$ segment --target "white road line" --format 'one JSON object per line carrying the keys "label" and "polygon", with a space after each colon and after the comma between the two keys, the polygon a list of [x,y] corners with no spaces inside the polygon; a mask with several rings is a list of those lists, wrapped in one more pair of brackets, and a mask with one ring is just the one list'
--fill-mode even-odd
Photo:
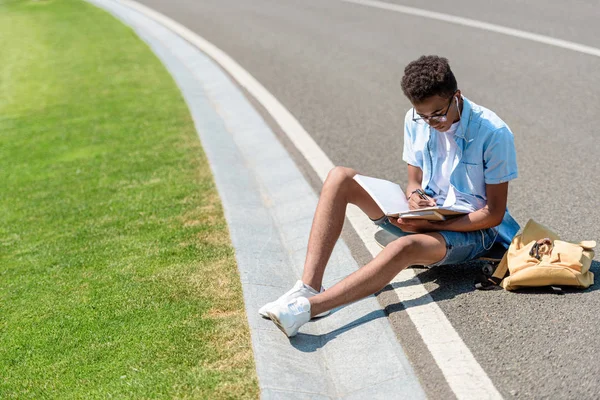
{"label": "white road line", "polygon": [[432,11],[373,0],[340,0],[343,2],[352,3],[365,6],[387,10],[442,21],[479,29],[485,30],[536,42],[567,49],[594,56],[600,57],[600,49],[564,40],[554,38],[547,36],[480,21]]}
{"label": "white road line", "polygon": [[[403,285],[395,291],[405,305],[408,313],[455,395],[460,399],[498,399],[502,398],[490,380],[444,314],[412,271],[408,269],[403,271],[395,278],[395,282],[410,282],[410,285]],[[213,59],[258,101],[270,114],[302,154],[323,181],[334,166],[332,162],[291,113],[251,75],[229,56],[211,43],[177,22],[141,4],[131,0],[118,0],[119,2],[140,12],[167,27],[197,47]],[[347,213],[348,219],[373,256],[379,253],[380,249],[374,240],[375,227],[370,221],[357,207],[350,206]]]}

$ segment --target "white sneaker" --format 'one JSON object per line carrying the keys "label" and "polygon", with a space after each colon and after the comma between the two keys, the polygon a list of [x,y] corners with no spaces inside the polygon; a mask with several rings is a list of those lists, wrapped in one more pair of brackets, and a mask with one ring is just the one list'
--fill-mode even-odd
{"label": "white sneaker", "polygon": [[[301,280],[298,280],[292,289],[287,292],[274,301],[266,304],[259,309],[259,313],[263,318],[268,318],[268,311],[269,311],[278,305],[285,305],[295,299],[299,297],[303,297],[307,298],[307,299],[325,291],[326,290],[322,287],[319,293],[315,290],[309,286],[304,284]],[[327,315],[331,312],[330,310],[320,314],[314,317],[322,317]]]}
{"label": "white sneaker", "polygon": [[267,312],[267,314],[280,330],[289,337],[292,337],[296,335],[300,327],[311,320],[310,311],[310,303],[308,299],[304,297],[299,297],[284,305],[280,304]]}

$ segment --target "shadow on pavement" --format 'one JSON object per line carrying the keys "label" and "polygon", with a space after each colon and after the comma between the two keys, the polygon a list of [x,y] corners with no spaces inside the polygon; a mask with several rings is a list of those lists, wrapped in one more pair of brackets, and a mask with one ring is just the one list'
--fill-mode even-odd
{"label": "shadow on pavement", "polygon": [[[380,310],[373,311],[347,324],[328,333],[319,335],[301,333],[290,339],[290,343],[297,349],[303,352],[313,352],[320,348],[343,333],[361,325],[396,312],[409,308],[416,305],[421,305],[436,301],[451,299],[461,294],[476,291],[474,285],[477,275],[481,273],[482,262],[470,262],[464,264],[449,266],[442,266],[431,268],[415,268],[419,279],[429,290],[430,298],[419,298],[407,301],[394,303],[386,306],[384,311]],[[563,287],[564,295],[586,293],[600,289],[600,283],[597,282],[588,289],[584,290],[573,288]],[[548,287],[519,290],[512,293],[523,293],[556,296]],[[400,282],[386,286],[381,292],[389,291],[401,287],[410,286],[412,282]],[[592,261],[591,271],[600,278],[600,262]],[[431,289],[432,283],[438,286]]]}
{"label": "shadow on pavement", "polygon": [[361,325],[383,317],[387,317],[386,313],[382,310],[375,310],[359,318],[328,333],[319,335],[304,333],[299,333],[294,337],[290,338],[290,344],[297,349],[303,352],[313,352],[320,348],[343,333],[348,331]]}
{"label": "shadow on pavement", "polygon": [[[475,261],[462,264],[435,267],[431,268],[413,267],[419,280],[427,287],[431,296],[435,301],[448,300],[462,294],[476,291],[474,284],[482,274],[481,269],[485,263],[479,261]],[[564,294],[578,294],[600,290],[600,274],[600,262],[593,260],[590,270],[595,274],[595,284],[587,289],[579,289],[566,286],[562,287]],[[542,294],[548,294],[555,295],[555,293],[547,287],[523,289],[513,292],[515,293]],[[401,303],[394,305],[388,306],[390,313],[402,309],[409,308],[413,303],[424,304],[422,299],[416,299],[406,302],[403,306]],[[413,283],[408,281],[389,284],[382,291],[382,292],[412,285]],[[496,290],[502,290],[499,286]]]}

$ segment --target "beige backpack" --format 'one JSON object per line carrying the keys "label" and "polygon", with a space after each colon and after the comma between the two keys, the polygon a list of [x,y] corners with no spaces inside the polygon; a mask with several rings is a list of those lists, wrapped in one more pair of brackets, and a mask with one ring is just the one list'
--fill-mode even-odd
{"label": "beige backpack", "polygon": [[483,282],[478,285],[478,289],[488,289],[496,285],[500,285],[507,290],[514,290],[523,288],[549,286],[560,293],[561,289],[555,286],[570,286],[585,289],[594,283],[594,274],[589,270],[595,253],[593,249],[596,245],[596,241],[584,241],[577,243],[572,243],[560,240],[556,233],[530,219],[520,234],[514,237],[508,250],[504,255],[497,268],[487,282]]}

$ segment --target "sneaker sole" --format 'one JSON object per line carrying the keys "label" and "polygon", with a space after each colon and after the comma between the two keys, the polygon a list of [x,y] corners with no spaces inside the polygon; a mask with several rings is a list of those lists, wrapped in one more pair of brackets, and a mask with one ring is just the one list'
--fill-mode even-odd
{"label": "sneaker sole", "polygon": [[285,331],[282,325],[277,317],[273,314],[269,312],[267,312],[268,318],[272,320],[278,328],[279,329],[288,337],[289,337]]}
{"label": "sneaker sole", "polygon": [[[321,318],[327,316],[331,313],[331,309],[313,317],[312,319],[319,318]],[[259,315],[263,318],[267,319],[271,319],[270,315],[269,317],[269,312],[267,312],[264,314],[259,312]]]}
{"label": "sneaker sole", "polygon": [[312,319],[317,318],[319,318],[327,316],[331,313],[331,310],[327,310],[329,311],[326,311],[320,314],[313,317],[312,318]]}

